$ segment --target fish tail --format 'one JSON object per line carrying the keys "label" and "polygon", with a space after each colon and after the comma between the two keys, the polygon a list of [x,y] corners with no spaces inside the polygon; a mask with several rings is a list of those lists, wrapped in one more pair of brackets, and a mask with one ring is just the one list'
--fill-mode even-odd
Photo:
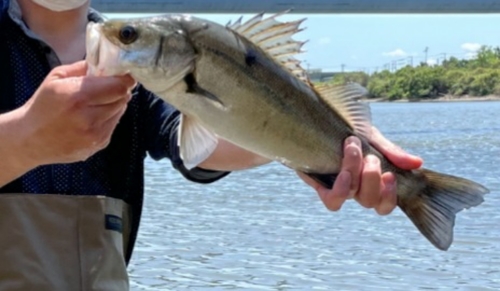
{"label": "fish tail", "polygon": [[462,210],[479,205],[484,201],[483,196],[489,192],[487,188],[475,182],[462,178],[436,172],[426,169],[413,170],[416,187],[406,187],[411,193],[405,193],[405,195],[398,195],[398,205],[401,209],[410,219],[419,230],[434,246],[443,251],[448,250],[453,240],[453,231],[456,214]]}

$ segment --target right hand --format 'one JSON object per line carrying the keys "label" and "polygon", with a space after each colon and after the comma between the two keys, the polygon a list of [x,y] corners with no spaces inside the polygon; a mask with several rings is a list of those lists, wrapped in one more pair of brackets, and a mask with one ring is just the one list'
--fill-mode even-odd
{"label": "right hand", "polygon": [[135,81],[129,76],[103,77],[96,77],[86,76],[87,68],[85,61],[81,61],[70,65],[59,66],[51,71],[28,102],[19,109],[23,112],[20,124],[20,137],[24,140],[27,163],[34,167],[45,164],[77,162],[85,160],[108,145],[113,131],[127,108],[127,104],[131,97],[131,90],[135,85]]}
{"label": "right hand", "polygon": [[[397,205],[396,178],[392,172],[381,173],[380,160],[374,156],[363,157],[360,139],[354,136],[347,139],[344,145],[344,155],[342,163],[341,171],[334,184],[332,189],[328,189],[304,174],[299,173],[299,176],[309,185],[315,189],[326,208],[332,211],[338,211],[347,199],[353,198],[361,205],[366,208],[374,208],[379,215],[387,215],[391,213]],[[412,155],[408,153],[384,137],[379,130],[373,127],[370,143],[375,147],[397,166],[403,169],[409,170],[416,169],[422,166],[423,161],[420,157]]]}

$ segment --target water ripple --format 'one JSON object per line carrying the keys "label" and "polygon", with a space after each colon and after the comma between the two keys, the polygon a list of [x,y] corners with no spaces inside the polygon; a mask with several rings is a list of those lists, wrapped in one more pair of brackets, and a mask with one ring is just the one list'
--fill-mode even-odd
{"label": "water ripple", "polygon": [[327,212],[312,190],[299,181],[293,172],[277,164],[273,164],[257,169],[233,173],[223,180],[211,185],[199,185],[185,181],[172,169],[168,161],[157,162],[147,161],[145,209],[136,249],[129,269],[132,290],[472,290],[500,290],[500,238],[499,183],[500,123],[500,102],[445,104],[372,104],[374,123],[391,139],[409,151],[421,155],[425,160],[426,167],[470,178],[486,185],[492,191],[480,207],[461,212],[457,218],[454,243],[448,252],[437,251],[418,232],[402,212],[397,209],[390,216],[380,217],[350,201],[337,213]]}

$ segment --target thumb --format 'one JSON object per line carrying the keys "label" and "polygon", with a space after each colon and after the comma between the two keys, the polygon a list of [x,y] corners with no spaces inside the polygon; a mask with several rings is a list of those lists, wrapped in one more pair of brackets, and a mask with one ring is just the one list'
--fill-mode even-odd
{"label": "thumb", "polygon": [[87,72],[88,66],[86,61],[82,60],[71,64],[63,65],[59,66],[54,69],[52,74],[51,74],[54,79],[58,79],[74,77],[81,77],[86,76]]}
{"label": "thumb", "polygon": [[372,127],[372,135],[370,141],[371,144],[385,156],[393,163],[398,167],[406,170],[410,170],[419,168],[422,166],[423,162],[422,158],[408,153],[384,137],[376,127]]}

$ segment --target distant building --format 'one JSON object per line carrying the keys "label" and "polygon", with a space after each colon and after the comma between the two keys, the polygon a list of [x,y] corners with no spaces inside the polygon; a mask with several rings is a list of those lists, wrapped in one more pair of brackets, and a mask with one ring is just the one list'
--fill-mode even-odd
{"label": "distant building", "polygon": [[307,71],[310,79],[313,82],[325,82],[331,80],[335,74],[338,74],[339,72],[328,71],[324,71],[321,69],[311,69]]}

